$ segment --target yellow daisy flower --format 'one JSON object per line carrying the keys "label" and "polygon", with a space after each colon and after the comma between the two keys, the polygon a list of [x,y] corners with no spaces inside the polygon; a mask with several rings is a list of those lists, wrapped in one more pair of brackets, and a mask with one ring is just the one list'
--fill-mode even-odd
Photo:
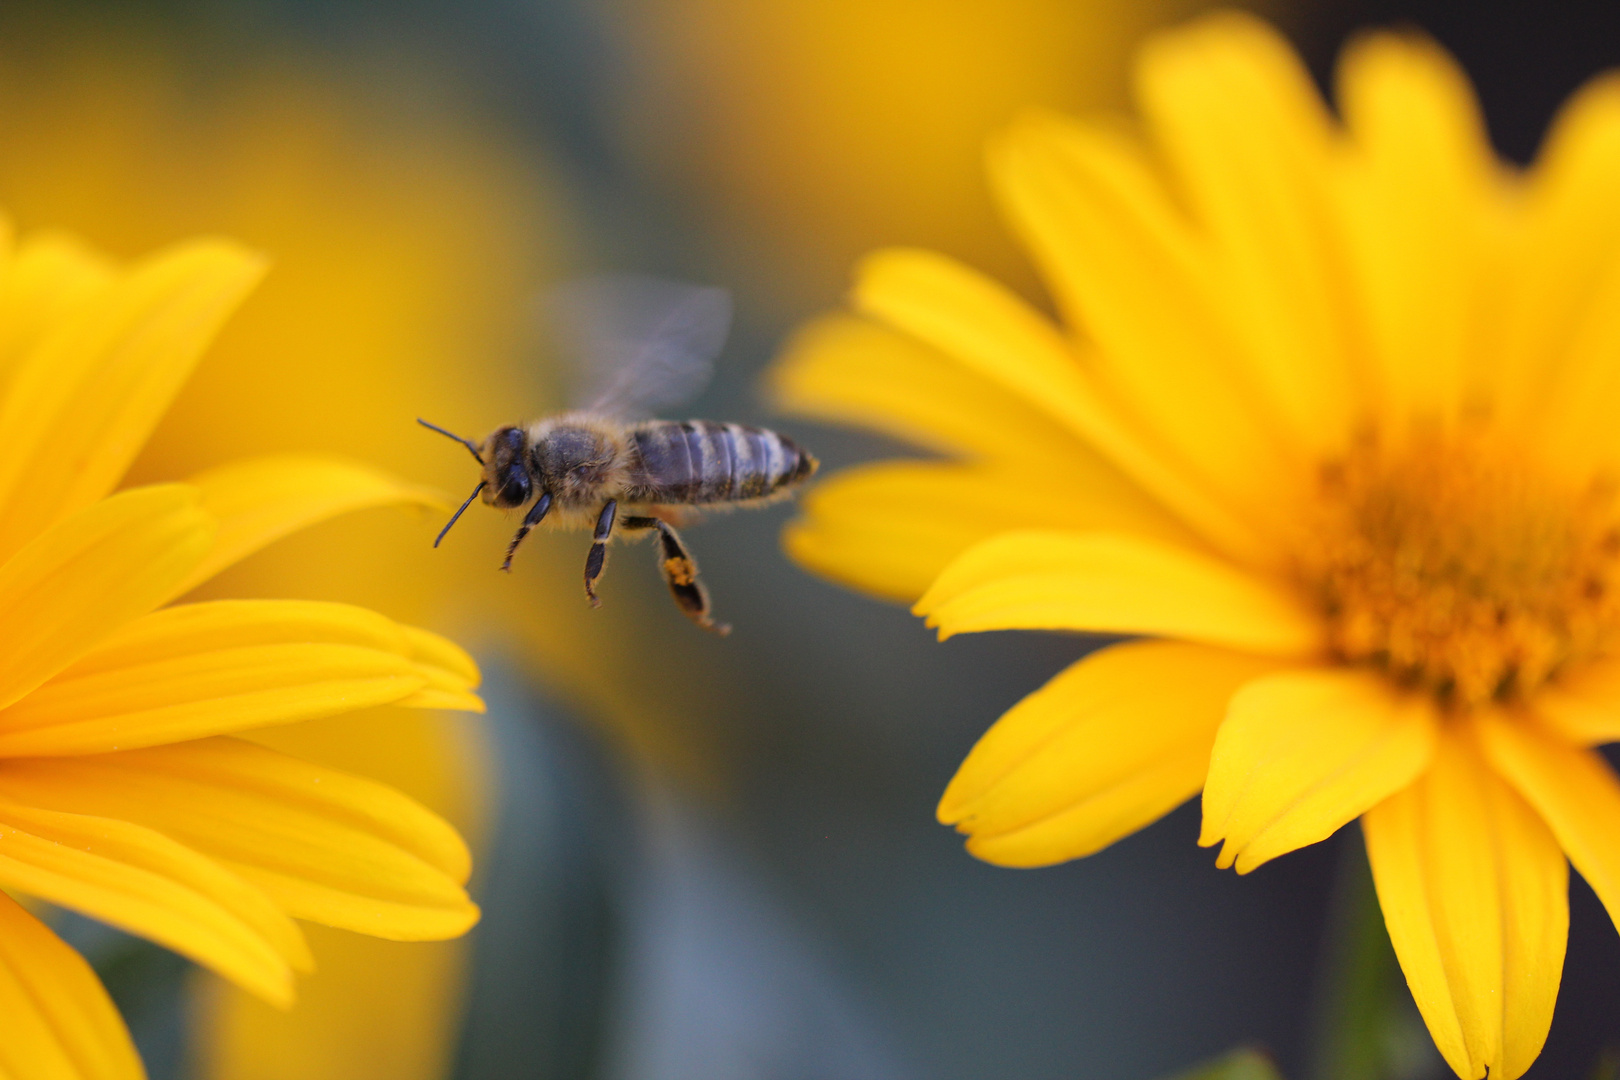
{"label": "yellow daisy flower", "polygon": [[1620,916],[1620,782],[1593,746],[1620,739],[1620,167],[1620,79],[1598,79],[1566,106],[1537,165],[1521,172],[1493,157],[1465,76],[1433,43],[1414,36],[1371,34],[1348,46],[1339,64],[1336,119],[1283,39],[1254,19],[1227,13],[1151,41],[1136,66],[1143,139],[1117,124],[1026,115],[990,146],[992,184],[1052,292],[1061,326],[972,270],[925,251],[883,251],[861,265],[853,299],[860,316],[834,316],[804,330],[774,375],[779,398],[800,413],[873,427],[939,452],[946,460],[880,463],[843,472],[811,492],[786,544],[808,566],[857,587],[915,603],[941,635],[1023,627],[1143,636],[1090,654],[1012,709],[977,743],[938,807],[980,858],[1010,866],[1038,866],[1091,854],[1203,791],[1203,845],[1221,845],[1217,864],[1243,873],[1360,818],[1389,934],[1430,1033],[1459,1077],[1512,1080],[1537,1057],[1550,1023],[1567,940],[1567,858]]}
{"label": "yellow daisy flower", "polygon": [[[302,762],[226,734],[387,704],[480,711],[476,668],[462,650],[440,637],[349,605],[281,600],[170,603],[213,574],[282,535],[349,509],[432,498],[364,466],[326,458],[283,456],[223,465],[184,482],[112,491],[214,334],[262,275],[262,259],[226,241],[199,240],[120,267],[66,236],[42,234],[0,244],[0,605],[9,615],[0,637],[0,888],[75,910],[161,943],[274,1004],[291,1004],[294,972],[313,966],[296,918],[404,941],[459,936],[478,918],[464,891],[470,861],[459,835],[435,815],[383,785]],[[139,1077],[142,1068],[112,1006],[85,963],[11,897],[0,893],[0,1006],[7,1018],[0,1074],[52,1078]]]}

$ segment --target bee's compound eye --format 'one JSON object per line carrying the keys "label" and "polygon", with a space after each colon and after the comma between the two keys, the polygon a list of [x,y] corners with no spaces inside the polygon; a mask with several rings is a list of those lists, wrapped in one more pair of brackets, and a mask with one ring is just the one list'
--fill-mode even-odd
{"label": "bee's compound eye", "polygon": [[499,489],[498,500],[502,506],[516,506],[528,502],[532,489],[532,484],[527,472],[520,466],[514,465],[505,470]]}

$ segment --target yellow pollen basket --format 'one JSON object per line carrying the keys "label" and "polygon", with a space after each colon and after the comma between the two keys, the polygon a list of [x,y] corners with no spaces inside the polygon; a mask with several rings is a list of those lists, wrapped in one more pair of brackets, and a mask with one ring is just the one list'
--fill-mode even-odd
{"label": "yellow pollen basket", "polygon": [[1581,491],[1554,484],[1527,453],[1481,427],[1452,432],[1420,429],[1396,448],[1385,447],[1375,435],[1363,435],[1343,457],[1324,462],[1319,476],[1320,520],[1300,565],[1305,583],[1325,609],[1332,647],[1344,660],[1378,665],[1403,684],[1427,690],[1451,710],[1525,697],[1558,672],[1603,652],[1620,626],[1615,574],[1620,562],[1620,533],[1612,482],[1596,479]]}

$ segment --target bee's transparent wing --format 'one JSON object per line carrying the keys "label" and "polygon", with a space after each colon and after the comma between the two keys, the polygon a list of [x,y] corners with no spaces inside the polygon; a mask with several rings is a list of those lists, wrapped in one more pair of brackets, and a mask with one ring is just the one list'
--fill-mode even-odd
{"label": "bee's transparent wing", "polygon": [[573,406],[627,418],[647,417],[696,397],[711,378],[714,362],[728,335],[733,311],[728,291],[640,275],[616,274],[577,279],[552,288],[544,297],[545,312],[560,343],[577,371],[569,396]]}

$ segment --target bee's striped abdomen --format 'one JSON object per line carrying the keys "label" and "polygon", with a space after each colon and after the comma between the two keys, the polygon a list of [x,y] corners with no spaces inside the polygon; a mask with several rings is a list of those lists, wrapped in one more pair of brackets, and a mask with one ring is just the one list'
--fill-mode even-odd
{"label": "bee's striped abdomen", "polygon": [[638,460],[632,467],[630,501],[653,503],[715,503],[765,498],[815,472],[816,460],[790,440],[770,430],[737,424],[699,421],[655,421],[639,425],[632,433]]}

